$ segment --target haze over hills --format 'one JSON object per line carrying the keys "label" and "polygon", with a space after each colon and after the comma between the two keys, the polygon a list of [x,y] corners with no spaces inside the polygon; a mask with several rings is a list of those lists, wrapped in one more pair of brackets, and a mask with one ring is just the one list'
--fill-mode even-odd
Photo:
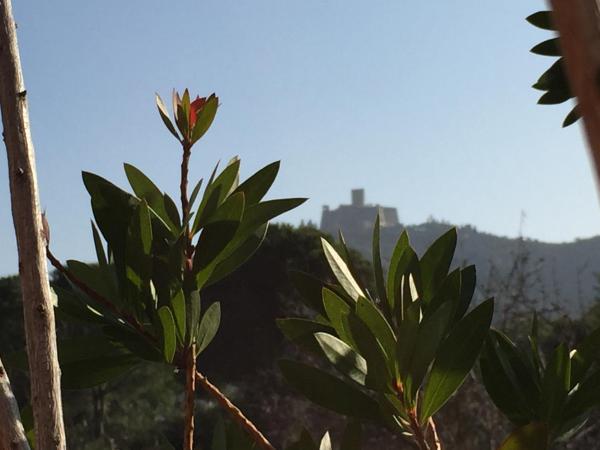
{"label": "haze over hills", "polygon": [[[597,276],[600,272],[600,236],[563,243],[547,243],[530,239],[501,237],[479,231],[471,226],[459,226],[457,249],[453,264],[476,264],[479,288],[483,291],[494,279],[507,278],[519,258],[524,272],[528,272],[531,278],[529,288],[544,306],[559,305],[571,315],[578,316],[594,301]],[[381,249],[383,262],[387,267],[395,242],[403,229],[408,231],[413,248],[420,255],[438,237],[450,228],[451,224],[433,221],[417,225],[405,225],[400,222],[395,208],[364,204],[364,190],[354,190],[351,204],[334,209],[324,206],[320,229],[336,237],[340,228],[348,245],[354,248],[370,260],[373,223],[378,212],[383,215],[381,234]]]}

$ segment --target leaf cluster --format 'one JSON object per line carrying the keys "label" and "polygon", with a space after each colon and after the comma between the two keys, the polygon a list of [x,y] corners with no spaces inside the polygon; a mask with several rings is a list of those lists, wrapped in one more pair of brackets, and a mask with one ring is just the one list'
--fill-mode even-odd
{"label": "leaf cluster", "polygon": [[600,328],[591,333],[575,348],[570,350],[564,343],[557,346],[546,361],[538,345],[538,319],[534,314],[529,340],[529,347],[525,349],[518,346],[499,330],[491,330],[480,359],[481,375],[488,394],[496,406],[517,428],[507,439],[500,449],[537,449],[544,450],[550,448],[553,442],[566,440],[577,432],[587,421],[594,407],[600,405]]}
{"label": "leaf cluster", "polygon": [[[569,84],[565,69],[564,59],[560,47],[560,37],[556,37],[544,41],[534,46],[531,50],[532,53],[544,56],[555,57],[559,58],[548,70],[543,73],[532,87],[545,93],[540,98],[537,104],[548,105],[560,104],[574,97]],[[527,17],[527,21],[531,24],[537,27],[545,30],[556,31],[552,18],[552,11],[539,11]],[[563,127],[570,126],[580,118],[580,114],[576,105],[566,117],[563,122]]]}
{"label": "leaf cluster", "polygon": [[281,371],[288,382],[312,401],[335,412],[357,419],[381,424],[417,439],[419,433],[427,433],[431,418],[458,389],[473,366],[486,338],[493,314],[493,300],[488,300],[469,311],[475,287],[475,268],[471,266],[450,270],[456,246],[456,230],[452,229],[436,240],[420,258],[411,247],[406,232],[402,233],[393,251],[387,276],[383,272],[380,255],[378,217],[373,232],[373,270],[376,282],[375,294],[361,287],[354,276],[347,249],[342,238],[338,250],[326,240],[322,240],[323,251],[337,283],[328,284],[301,272],[294,273],[293,280],[304,301],[316,314],[314,319],[294,318],[282,319],[277,323],[287,338],[329,363],[336,373],[296,361],[285,360],[280,362]]}

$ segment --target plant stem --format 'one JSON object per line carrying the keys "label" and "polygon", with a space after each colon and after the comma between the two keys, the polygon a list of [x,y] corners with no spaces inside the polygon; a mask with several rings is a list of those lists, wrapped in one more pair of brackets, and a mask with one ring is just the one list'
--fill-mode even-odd
{"label": "plant stem", "polygon": [[422,428],[418,422],[415,409],[408,411],[408,415],[411,429],[414,435],[415,442],[420,450],[432,450],[427,442]]}
{"label": "plant stem", "polygon": [[194,418],[195,400],[196,378],[196,367],[195,344],[191,344],[193,345],[187,350],[185,371],[186,383],[185,408],[184,423],[184,450],[193,450],[194,440],[194,431],[195,427]]}
{"label": "plant stem", "polygon": [[[431,449],[427,442],[423,428],[421,427],[417,418],[416,408],[408,406],[404,396],[404,386],[399,378],[394,384],[394,389],[398,398],[405,409],[408,417],[410,431],[413,433],[414,442],[420,450],[431,450]],[[440,450],[436,448],[435,450]]]}
{"label": "plant stem", "polygon": [[431,418],[430,416],[428,424],[431,431],[431,435],[433,443],[433,449],[436,450],[442,450],[442,446],[441,441],[437,432],[436,424],[435,423],[432,416]]}
{"label": "plant stem", "polygon": [[[187,193],[189,166],[189,161],[191,154],[191,146],[185,139],[182,143],[183,154],[182,155],[181,170],[180,191],[182,214],[182,220],[187,223],[184,233],[184,244],[183,255],[184,261],[183,278],[184,292],[189,293],[189,288],[193,283],[193,260],[194,248],[192,244],[192,237],[187,219],[190,207]],[[189,347],[185,349],[185,372],[186,386],[184,412],[184,450],[193,450],[194,444],[194,436],[195,424],[194,420],[195,400],[196,378],[196,358],[195,343],[192,343]]]}
{"label": "plant stem", "polygon": [[21,285],[30,380],[31,399],[34,421],[36,448],[42,450],[62,450],[67,448],[63,418],[59,367],[57,351],[54,313],[48,277],[36,172],[34,147],[31,136],[27,99],[21,65],[11,0],[0,0],[0,105],[2,114],[3,136],[7,152],[12,212],[19,258],[19,273]]}
{"label": "plant stem", "polygon": [[213,397],[231,416],[235,422],[237,422],[240,427],[245,430],[259,447],[265,450],[275,450],[275,448],[250,420],[243,414],[241,410],[237,407],[214,385],[201,373],[197,371],[196,377],[201,387]]}

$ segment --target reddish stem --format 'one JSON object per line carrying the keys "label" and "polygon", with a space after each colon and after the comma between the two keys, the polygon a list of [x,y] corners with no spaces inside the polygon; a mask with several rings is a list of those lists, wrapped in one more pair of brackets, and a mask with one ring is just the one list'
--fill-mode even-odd
{"label": "reddish stem", "polygon": [[250,435],[254,442],[260,447],[265,450],[275,450],[275,448],[250,420],[243,414],[241,410],[237,407],[214,385],[202,374],[200,372],[196,372],[196,378],[203,389],[216,399],[216,401],[226,410],[227,410],[235,422]]}
{"label": "reddish stem", "polygon": [[90,287],[77,277],[69,270],[53,255],[48,246],[47,245],[46,250],[47,257],[51,264],[73,284],[89,297],[97,302],[113,313],[114,316],[123,320],[138,332],[149,340],[154,343],[157,339],[147,332],[137,320],[137,319],[130,314],[121,310],[115,306],[112,302]]}
{"label": "reddish stem", "polygon": [[194,440],[194,432],[195,426],[194,417],[195,401],[196,379],[196,371],[195,367],[196,363],[195,344],[193,344],[188,350],[186,356],[186,370],[185,374],[186,380],[186,389],[184,419],[184,450],[193,450]]}

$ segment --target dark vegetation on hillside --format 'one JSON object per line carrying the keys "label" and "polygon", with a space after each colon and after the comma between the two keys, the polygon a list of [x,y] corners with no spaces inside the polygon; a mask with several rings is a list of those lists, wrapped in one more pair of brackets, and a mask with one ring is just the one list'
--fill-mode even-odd
{"label": "dark vegetation on hillside", "polygon": [[[252,259],[229,278],[210,289],[204,297],[205,302],[221,300],[224,320],[214,342],[199,359],[199,365],[210,379],[225,391],[270,438],[277,447],[288,442],[305,427],[317,438],[328,428],[336,438],[345,424],[342,420],[303,399],[283,383],[275,363],[284,356],[298,358],[301,354],[280,334],[275,322],[277,318],[304,314],[303,309],[289,281],[288,270],[293,269],[308,272],[322,279],[331,278],[319,242],[320,232],[309,227],[272,226],[262,247]],[[66,423],[70,448],[89,450],[112,449],[164,449],[164,436],[176,445],[180,443],[181,390],[166,366],[147,364],[130,372],[116,381],[95,389],[64,392]],[[438,420],[440,431],[448,449],[483,450],[494,448],[507,431],[507,425],[492,405],[474,372],[459,393],[442,412]],[[535,277],[531,275],[537,269],[526,260],[514,261],[512,273],[497,273],[494,283],[479,287],[483,290],[503,290],[494,294],[505,306],[507,318],[499,325],[509,329],[513,336],[524,336],[530,317],[528,305],[537,300],[528,294]],[[24,347],[21,307],[17,277],[0,279],[0,354],[4,357]],[[558,340],[573,340],[592,326],[600,325],[600,307],[596,302],[582,320],[574,321],[554,310],[551,320],[542,321],[544,347],[550,351]],[[201,391],[198,396],[198,434],[201,448],[209,448],[210,434],[219,412],[215,404]],[[378,428],[366,428],[363,448],[411,448],[408,444]],[[595,416],[579,438],[564,449],[595,449],[600,433]],[[15,391],[21,405],[27,402],[28,386],[25,374],[13,369],[10,373]],[[356,269],[363,285],[371,285],[372,276],[365,261],[355,254]],[[59,322],[59,335],[77,336],[90,332],[87,328]],[[54,284],[66,286],[64,279],[54,276]],[[157,380],[152,383],[144,382],[150,378]]]}

